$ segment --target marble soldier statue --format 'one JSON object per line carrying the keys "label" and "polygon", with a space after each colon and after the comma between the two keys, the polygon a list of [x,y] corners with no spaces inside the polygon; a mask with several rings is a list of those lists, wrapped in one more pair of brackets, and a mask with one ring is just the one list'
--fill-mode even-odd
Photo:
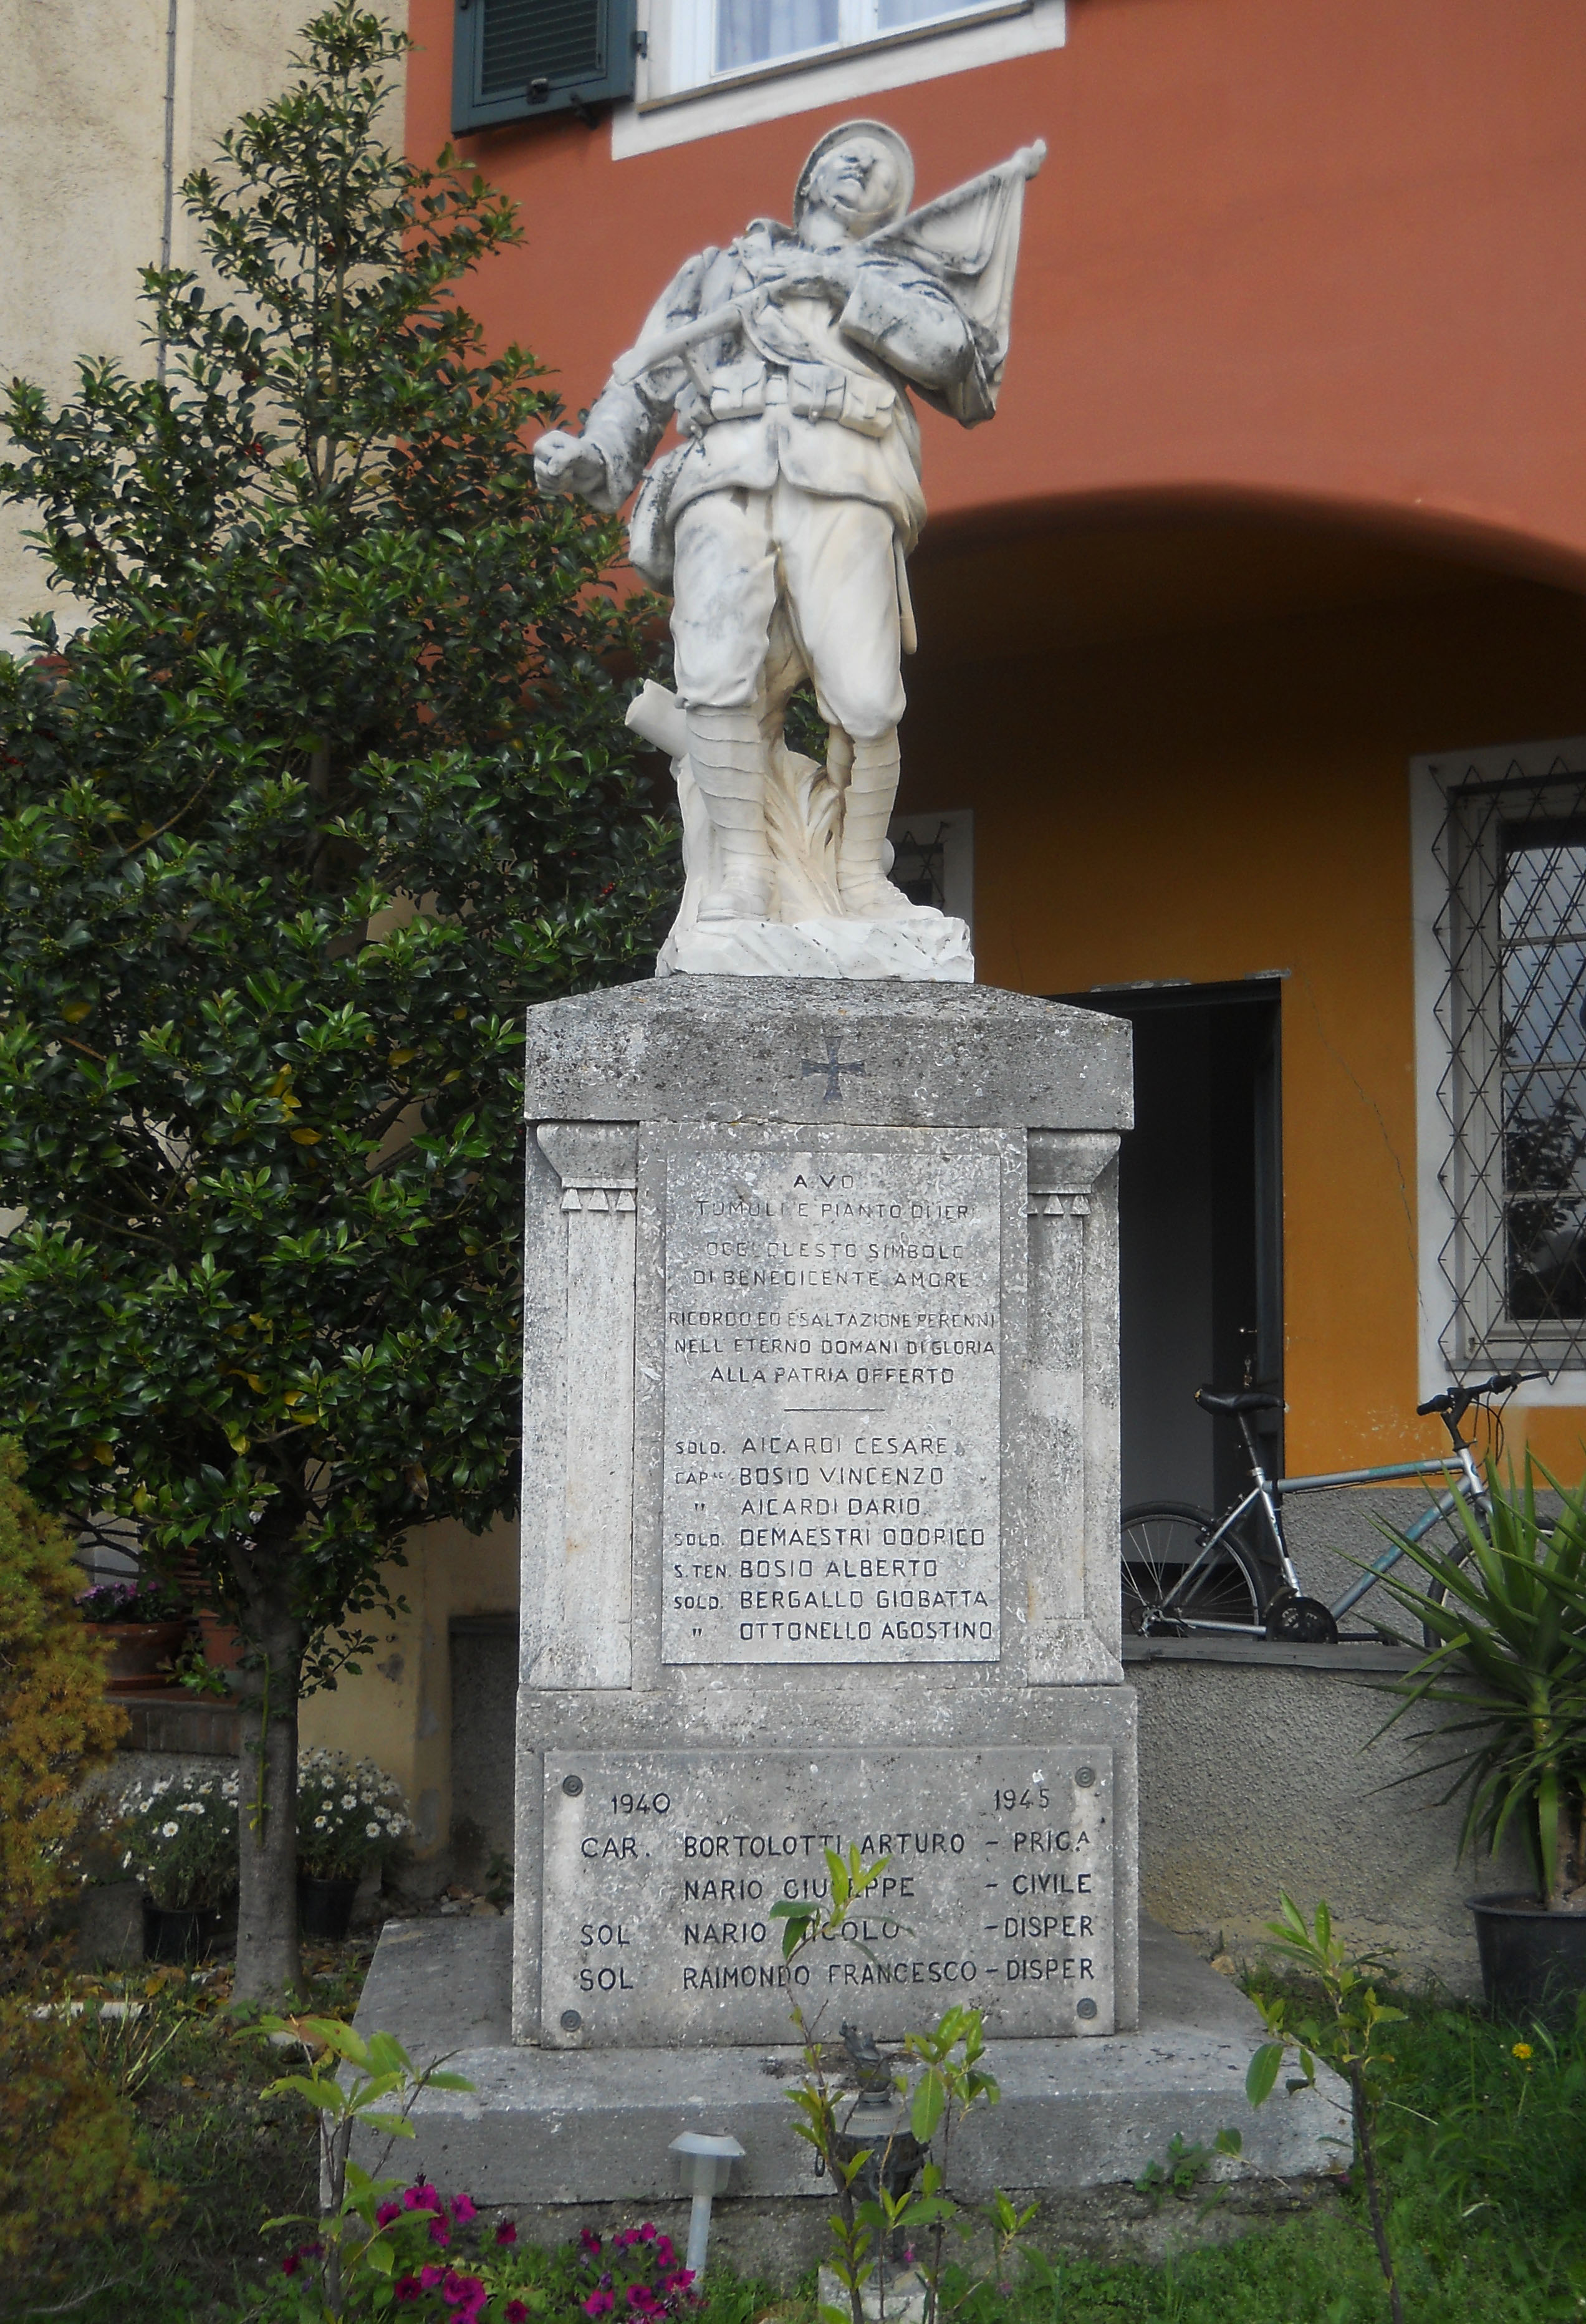
{"label": "marble soldier statue", "polygon": [[[914,165],[902,138],[883,124],[858,121],[830,132],[816,145],[796,185],[792,228],[760,218],[727,246],[692,257],[668,286],[592,410],[581,436],[552,430],[535,447],[541,489],[576,494],[613,513],[644,478],[629,529],[632,562],[648,580],[672,592],[678,697],[650,686],[631,722],[670,751],[682,793],[688,890],[678,927],[837,919],[877,924],[920,917],[890,880],[887,829],[898,787],[902,652],[914,647],[905,565],[926,516],[913,392],[970,427],[991,415],[1005,359],[1023,188],[1045,155],[1039,144],[910,216]],[[787,750],[781,728],[788,699],[807,679],[833,736],[825,769]],[[683,440],[644,473],[674,416]]]}

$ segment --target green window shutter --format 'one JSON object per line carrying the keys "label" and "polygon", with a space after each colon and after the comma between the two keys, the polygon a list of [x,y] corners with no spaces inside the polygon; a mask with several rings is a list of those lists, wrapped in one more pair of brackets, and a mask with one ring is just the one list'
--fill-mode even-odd
{"label": "green window shutter", "polygon": [[634,88],[634,0],[455,0],[453,129],[459,132],[572,110],[590,118],[592,106],[630,97]]}

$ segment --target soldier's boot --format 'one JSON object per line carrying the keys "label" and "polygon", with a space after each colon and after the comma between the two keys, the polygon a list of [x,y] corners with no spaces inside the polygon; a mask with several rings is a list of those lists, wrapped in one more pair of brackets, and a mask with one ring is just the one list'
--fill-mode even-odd
{"label": "soldier's boot", "polygon": [[764,744],[759,718],[752,709],[688,708],[687,715],[688,760],[696,783],[706,800],[722,875],[703,899],[698,915],[701,923],[767,917],[774,884],[774,867],[767,839],[764,804],[767,772]]}
{"label": "soldier's boot", "polygon": [[887,846],[887,830],[894,805],[899,773],[899,752],[895,728],[881,740],[854,742],[853,767],[845,795],[839,867],[839,891],[846,915],[871,920],[908,916],[915,908],[885,874],[891,857]]}

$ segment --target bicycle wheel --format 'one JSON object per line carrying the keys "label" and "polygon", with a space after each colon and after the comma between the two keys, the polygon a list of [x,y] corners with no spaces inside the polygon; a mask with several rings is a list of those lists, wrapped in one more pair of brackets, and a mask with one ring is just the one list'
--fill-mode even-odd
{"label": "bicycle wheel", "polygon": [[1198,1571],[1191,1573],[1218,1521],[1211,1512],[1189,1504],[1157,1502],[1132,1505],[1123,1510],[1121,1524],[1121,1584],[1124,1629],[1132,1635],[1187,1636],[1203,1626],[1259,1633],[1261,1596],[1253,1558],[1242,1542],[1227,1536]]}

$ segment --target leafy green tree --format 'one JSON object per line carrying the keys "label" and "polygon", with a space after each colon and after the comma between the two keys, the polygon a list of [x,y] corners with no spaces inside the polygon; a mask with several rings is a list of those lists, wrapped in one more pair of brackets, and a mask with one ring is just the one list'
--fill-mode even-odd
{"label": "leafy green tree", "polygon": [[333,1675],[336,1631],[385,1601],[382,1571],[415,1523],[445,1516],[478,1528],[512,1505],[520,1354],[521,1020],[525,1003],[644,973],[676,881],[670,826],[653,816],[621,720],[642,638],[603,576],[619,552],[616,530],[573,503],[537,499],[525,433],[559,409],[521,350],[489,357],[453,286],[518,236],[511,207],[444,154],[432,173],[392,155],[376,132],[406,37],[342,0],[309,23],[286,92],[242,121],[183,190],[207,252],[207,272],[145,271],[161,377],[85,362],[76,399],[53,412],[35,386],[14,383],[0,493],[33,508],[51,579],[92,614],[69,639],[41,617],[23,658],[0,658],[0,1202],[27,1212],[0,1259],[0,1397],[24,1449],[29,1488],[57,1513],[134,1517],[156,1560],[190,1554],[247,1637],[238,1991],[256,1996],[297,1987],[293,1794],[299,1689]]}

